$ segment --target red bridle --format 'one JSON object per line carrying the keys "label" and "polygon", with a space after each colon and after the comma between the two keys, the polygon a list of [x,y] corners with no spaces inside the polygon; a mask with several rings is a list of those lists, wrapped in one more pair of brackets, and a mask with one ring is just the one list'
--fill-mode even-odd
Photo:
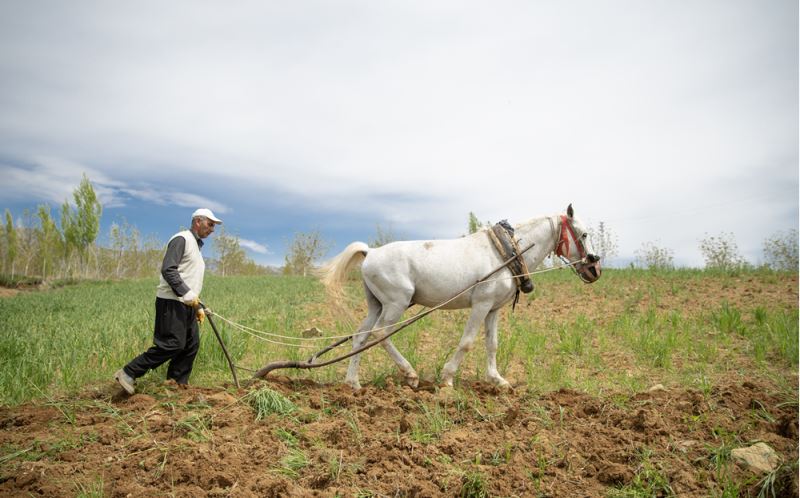
{"label": "red bridle", "polygon": [[571,237],[577,248],[579,253],[580,259],[583,260],[586,258],[587,254],[583,244],[576,236],[571,223],[570,223],[566,215],[561,215],[561,229],[559,238],[556,247],[555,254],[560,257],[564,257],[569,261],[570,249],[569,237]]}

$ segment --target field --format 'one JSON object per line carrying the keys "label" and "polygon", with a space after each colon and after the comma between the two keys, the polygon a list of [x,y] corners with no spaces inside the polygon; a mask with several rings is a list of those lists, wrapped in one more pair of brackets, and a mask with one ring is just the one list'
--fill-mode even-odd
{"label": "field", "polygon": [[[454,390],[437,389],[438,372],[456,346],[467,316],[465,312],[437,311],[396,335],[395,343],[421,375],[420,389],[406,388],[381,347],[366,352],[361,364],[362,391],[340,385],[347,363],[311,370],[277,370],[265,380],[240,389],[233,387],[225,359],[208,324],[204,325],[201,349],[189,389],[163,382],[164,368],[139,379],[136,396],[124,397],[111,379],[113,372],[151,344],[155,280],[89,282],[49,289],[0,292],[0,495],[8,496],[641,496],[797,496],[798,450],[798,274],[748,270],[733,274],[685,270],[662,272],[607,269],[599,282],[587,286],[565,270],[535,277],[536,290],[502,315],[498,367],[514,389],[501,392],[484,382],[485,356],[482,340],[465,358]],[[333,340],[308,341],[308,350],[275,343],[289,340],[236,329],[223,318],[256,330],[303,338],[313,326],[326,338],[350,334],[366,310],[355,281],[343,302],[330,304],[316,280],[290,277],[207,277],[202,299],[220,315],[214,318],[238,366],[254,370],[273,360],[304,359]],[[781,463],[772,473],[756,474],[734,463],[732,450],[764,441],[779,454]]]}

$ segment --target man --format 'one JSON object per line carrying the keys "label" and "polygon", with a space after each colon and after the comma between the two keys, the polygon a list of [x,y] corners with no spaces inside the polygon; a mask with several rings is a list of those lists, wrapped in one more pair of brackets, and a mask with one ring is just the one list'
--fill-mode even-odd
{"label": "man", "polygon": [[115,379],[129,395],[135,393],[134,380],[169,360],[167,378],[181,385],[187,384],[199,346],[198,320],[202,322],[204,317],[203,310],[199,308],[199,296],[202,290],[205,266],[200,250],[204,239],[214,232],[215,225],[223,223],[208,208],[196,209],[192,216],[191,229],[179,232],[170,239],[162,263],[160,281],[157,290],[154,335],[154,345],[115,373]]}

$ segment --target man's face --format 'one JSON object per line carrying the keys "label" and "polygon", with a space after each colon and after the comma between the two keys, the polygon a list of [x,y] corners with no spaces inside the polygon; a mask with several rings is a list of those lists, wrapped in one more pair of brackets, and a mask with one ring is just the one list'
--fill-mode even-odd
{"label": "man's face", "polygon": [[195,231],[196,235],[202,239],[204,239],[214,232],[215,224],[212,220],[204,217],[199,217],[195,219]]}

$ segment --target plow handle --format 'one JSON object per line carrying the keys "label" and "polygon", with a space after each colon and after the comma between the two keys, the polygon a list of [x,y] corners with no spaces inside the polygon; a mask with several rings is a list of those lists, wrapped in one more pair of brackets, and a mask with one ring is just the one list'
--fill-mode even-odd
{"label": "plow handle", "polygon": [[[234,364],[220,335],[211,317],[211,313],[209,309],[205,316],[208,320],[216,337],[219,342],[223,352],[229,365],[234,381],[235,386],[240,389],[240,386]],[[199,305],[205,312],[207,309],[204,303],[200,302]]]}

